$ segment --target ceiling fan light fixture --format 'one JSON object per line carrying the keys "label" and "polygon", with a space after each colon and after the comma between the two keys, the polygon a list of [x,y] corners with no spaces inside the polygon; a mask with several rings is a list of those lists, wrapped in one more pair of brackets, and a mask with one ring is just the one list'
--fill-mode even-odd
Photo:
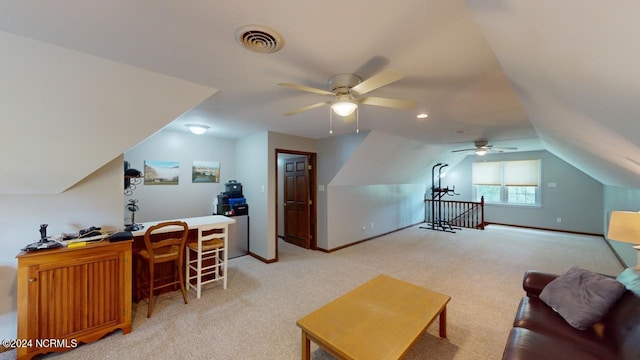
{"label": "ceiling fan light fixture", "polygon": [[209,126],[197,124],[187,124],[186,126],[193,134],[200,135],[204,134],[209,128]]}
{"label": "ceiling fan light fixture", "polygon": [[480,156],[484,156],[487,152],[487,150],[482,148],[480,148],[475,151],[476,156],[477,155]]}
{"label": "ceiling fan light fixture", "polygon": [[356,109],[358,105],[350,99],[341,96],[338,100],[331,105],[331,109],[338,115],[344,117],[352,114]]}

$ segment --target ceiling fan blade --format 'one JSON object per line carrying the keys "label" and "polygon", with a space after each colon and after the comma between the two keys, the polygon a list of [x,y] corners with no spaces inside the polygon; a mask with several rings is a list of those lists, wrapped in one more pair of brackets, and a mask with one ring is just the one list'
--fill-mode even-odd
{"label": "ceiling fan blade", "polygon": [[279,83],[278,85],[280,86],[292,88],[298,90],[314,93],[324,95],[336,95],[332,92],[328,91],[311,87],[297,84],[289,83]]}
{"label": "ceiling fan blade", "polygon": [[403,100],[386,98],[374,97],[366,97],[359,102],[363,104],[378,106],[396,108],[405,109],[409,109],[413,108],[417,106],[417,102],[408,100]]}
{"label": "ceiling fan blade", "polygon": [[327,101],[323,102],[317,103],[300,108],[284,114],[284,115],[288,116],[296,114],[319,107],[325,105],[327,105],[331,103],[331,101]]}
{"label": "ceiling fan blade", "polygon": [[494,147],[491,149],[496,150],[518,150],[518,148],[516,147]]}
{"label": "ceiling fan blade", "polygon": [[380,72],[365,80],[356,86],[352,87],[350,91],[354,93],[355,96],[360,96],[377,89],[381,87],[399,80],[403,78],[403,75],[394,70],[388,69]]}
{"label": "ceiling fan blade", "polygon": [[451,152],[455,153],[456,152],[462,152],[471,151],[475,151],[478,149],[476,148],[469,148],[471,149],[466,149],[452,150]]}

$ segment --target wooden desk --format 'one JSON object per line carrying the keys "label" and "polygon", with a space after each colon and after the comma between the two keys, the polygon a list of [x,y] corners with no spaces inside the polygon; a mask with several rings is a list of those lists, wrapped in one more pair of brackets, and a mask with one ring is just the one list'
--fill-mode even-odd
{"label": "wooden desk", "polygon": [[[220,229],[226,229],[229,224],[235,223],[235,220],[233,218],[220,215],[212,215],[208,216],[196,217],[189,218],[175,219],[138,223],[145,227],[132,233],[134,237],[143,237],[147,229],[152,226],[162,222],[173,221],[182,221],[187,223],[190,230],[196,230],[205,225],[219,225]],[[163,231],[165,232],[171,232],[170,228]]]}
{"label": "wooden desk", "polygon": [[74,348],[81,343],[94,341],[119,328],[125,335],[131,331],[131,241],[111,243],[106,239],[77,248],[61,248],[46,250],[40,250],[28,253],[22,252],[17,256],[18,262],[17,290],[18,300],[18,323],[17,338],[24,341],[17,350],[17,359],[28,359],[35,355],[55,351],[66,351]]}
{"label": "wooden desk", "polygon": [[304,317],[298,320],[297,324],[302,330],[302,359],[310,359],[310,339],[338,359],[399,359],[405,356],[409,349],[438,316],[440,320],[440,337],[446,337],[446,306],[451,297],[406,282],[382,275],[375,278]]}
{"label": "wooden desk", "polygon": [[[208,216],[147,222],[139,224],[144,226],[142,229],[132,232],[134,239],[133,250],[135,255],[140,250],[145,248],[144,237],[145,231],[152,226],[162,222],[171,221],[183,221],[187,223],[189,228],[189,233],[187,242],[193,241],[197,241],[199,228],[206,225],[214,225],[221,232],[228,234],[228,225],[237,222],[232,218],[220,215],[212,215]],[[167,274],[173,274],[173,265],[169,263],[165,264],[157,264],[155,270],[156,278],[163,278]],[[140,299],[138,295],[139,291],[136,279],[136,274],[133,275],[133,291],[134,301]],[[165,233],[168,238],[175,235],[172,231],[171,227],[160,229],[157,233]],[[170,286],[153,293],[160,293],[177,290],[178,286],[172,287]],[[228,251],[224,251],[224,266],[223,270],[226,274],[227,269]],[[137,256],[134,256],[133,270],[137,269]],[[226,249],[228,249],[228,236],[224,236],[224,240]],[[225,277],[223,286],[226,288],[227,277]],[[181,229],[176,226],[176,230]]]}

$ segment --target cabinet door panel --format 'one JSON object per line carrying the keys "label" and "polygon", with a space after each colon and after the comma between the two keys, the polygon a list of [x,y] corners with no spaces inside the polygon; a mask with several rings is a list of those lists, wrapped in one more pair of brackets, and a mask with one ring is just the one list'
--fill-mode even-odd
{"label": "cabinet door panel", "polygon": [[64,338],[82,331],[90,331],[97,327],[107,326],[121,321],[122,310],[120,288],[113,285],[118,283],[120,278],[120,260],[116,254],[110,254],[98,259],[73,265],[51,266],[41,266],[38,272],[40,300],[38,307],[39,331],[37,338]]}
{"label": "cabinet door panel", "polygon": [[[18,254],[18,339],[51,339],[62,340],[61,344],[67,344],[64,340],[74,341],[80,343],[96,341],[113,330],[121,329],[124,335],[131,331],[131,241],[115,243],[104,242],[88,245],[84,248],[74,249],[63,248],[30,253]],[[16,349],[18,359],[28,359],[35,355],[55,351],[67,351],[73,348],[66,346],[58,348],[50,347],[40,348],[35,345]]]}

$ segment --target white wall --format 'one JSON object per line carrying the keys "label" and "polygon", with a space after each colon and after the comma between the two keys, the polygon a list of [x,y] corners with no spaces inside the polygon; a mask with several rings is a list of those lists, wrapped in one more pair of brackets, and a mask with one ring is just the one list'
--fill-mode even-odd
{"label": "white wall", "polygon": [[[0,194],[12,194],[61,193],[151,134],[215,93],[214,89],[165,75],[0,31],[0,51],[2,58],[0,69],[0,100],[0,123],[2,127],[0,152],[13,155],[3,157],[3,170],[0,174]],[[41,175],[48,174],[44,182]]]}
{"label": "white wall", "polygon": [[364,132],[334,136],[319,140],[317,143],[318,154],[317,161],[317,185],[319,189],[325,188],[317,191],[317,228],[318,235],[317,244],[319,248],[326,249],[330,249],[328,237],[328,186],[331,181],[357,149],[367,136],[369,132]]}
{"label": "white wall", "polygon": [[[48,235],[58,235],[64,232],[71,233],[90,226],[99,226],[107,230],[122,229],[123,199],[123,157],[119,156],[68,190],[60,194],[44,195],[0,195],[0,219],[2,252],[0,254],[0,338],[7,339],[16,337],[15,311],[17,306],[16,289],[16,275],[17,261],[15,257],[24,246],[39,239],[39,225],[45,223],[49,224]],[[64,171],[66,166],[73,166],[73,164],[62,164],[59,171]]]}
{"label": "white wall", "polygon": [[[535,151],[485,155],[483,158],[471,154],[459,164],[447,172],[446,176],[442,181],[442,186],[455,186],[456,192],[460,194],[448,200],[472,201],[472,183],[471,178],[473,162],[482,160],[491,161],[537,159],[541,159],[541,206],[535,207],[486,204],[485,209],[485,220],[489,222],[560,230],[602,234],[603,194],[603,185],[594,179],[547,151]],[[548,183],[555,183],[557,187],[548,187]],[[561,223],[557,223],[557,218],[561,218]]]}
{"label": "white wall", "polygon": [[[131,167],[144,172],[144,160],[166,160],[179,161],[180,165],[179,185],[137,185],[131,196],[125,196],[125,205],[131,199],[137,199],[140,210],[135,215],[136,222],[164,220],[211,215],[214,211],[218,193],[225,191],[225,183],[232,179],[236,179],[236,141],[212,136],[170,131],[160,131],[126,152],[124,158],[129,162]],[[194,160],[203,161],[220,162],[220,183],[192,183],[192,165]],[[126,223],[130,223],[130,213],[125,211]]]}
{"label": "white wall", "polygon": [[327,249],[332,249],[358,241],[396,230],[400,228],[424,221],[424,184],[381,184],[377,185],[341,186],[329,185],[327,198],[328,215]]}
{"label": "white wall", "polygon": [[318,246],[324,249],[332,249],[424,221],[424,197],[427,181],[430,177],[430,166],[440,152],[439,148],[377,131],[372,131],[366,134],[336,137],[319,141],[319,184],[327,183],[325,194],[319,191],[319,222]]}
{"label": "white wall", "polygon": [[275,258],[275,247],[271,248],[267,230],[269,226],[274,227],[276,225],[268,223],[268,217],[267,213],[272,210],[268,207],[268,159],[268,132],[263,132],[237,141],[236,146],[237,180],[243,184],[243,193],[246,198],[249,205],[249,215],[250,219],[249,234],[249,251],[254,254],[266,259],[271,259]]}

